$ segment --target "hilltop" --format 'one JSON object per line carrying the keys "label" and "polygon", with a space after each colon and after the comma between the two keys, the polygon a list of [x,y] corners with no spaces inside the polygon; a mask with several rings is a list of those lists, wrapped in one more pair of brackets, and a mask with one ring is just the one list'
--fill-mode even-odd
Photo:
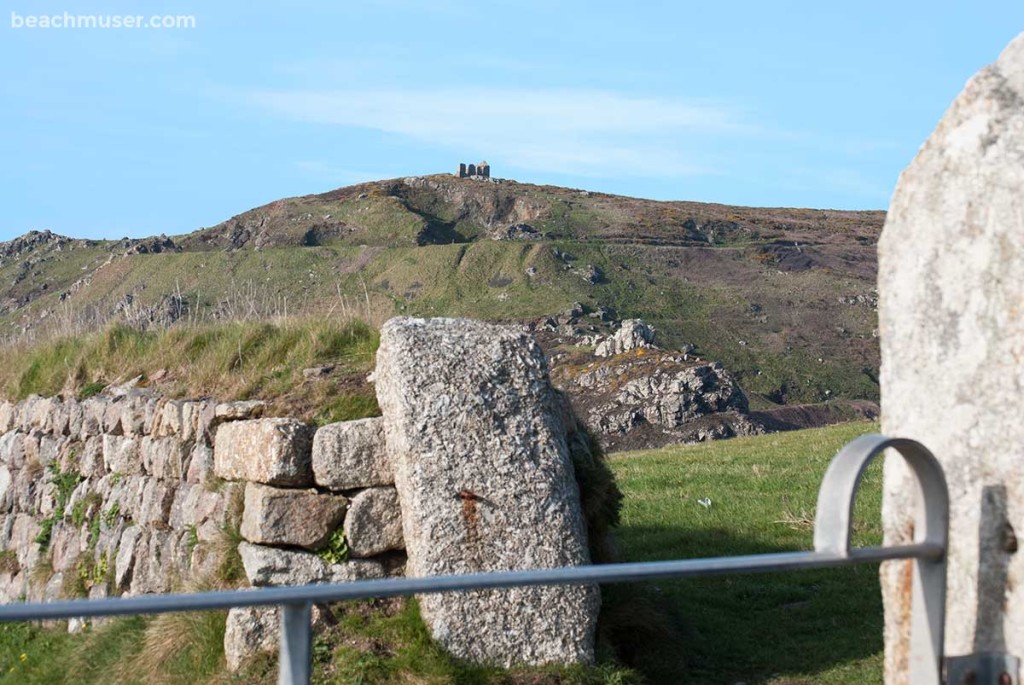
{"label": "hilltop", "polygon": [[[661,347],[692,350],[705,359],[721,361],[748,395],[751,410],[774,410],[783,405],[877,399],[878,344],[876,340],[875,249],[885,212],[739,207],[689,202],[662,202],[504,180],[435,175],[364,183],[321,194],[279,200],[186,235],[110,241],[75,239],[37,231],[0,245],[0,337],[13,341],[88,330],[114,319],[140,325],[166,325],[182,319],[210,321],[310,312],[329,317],[358,304],[382,317],[395,313],[468,316],[496,320],[533,321],[568,311],[578,302],[589,315],[571,320],[579,339],[608,321],[640,317],[655,327]],[[785,407],[797,424],[807,408]]]}

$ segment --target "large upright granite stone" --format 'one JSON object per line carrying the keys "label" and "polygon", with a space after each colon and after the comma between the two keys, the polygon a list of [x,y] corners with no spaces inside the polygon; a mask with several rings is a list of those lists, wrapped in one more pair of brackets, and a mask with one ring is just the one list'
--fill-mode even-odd
{"label": "large upright granite stone", "polygon": [[[548,376],[545,356],[533,338],[519,329],[465,320],[396,318],[383,325],[375,375],[378,399],[385,419],[387,443],[401,504],[409,576],[420,576],[568,566],[589,563],[585,526],[563,427]],[[434,637],[457,657],[502,665],[592,661],[600,589],[562,586],[427,595],[420,598],[423,616]]]}
{"label": "large upright granite stone", "polygon": [[[945,651],[949,656],[989,650],[1024,655],[1024,555],[1015,554],[1024,524],[1024,319],[1024,38],[1021,34],[995,62],[972,78],[899,180],[879,246],[882,424],[885,434],[916,439],[930,447],[942,464],[951,490],[951,516]],[[907,683],[906,664],[909,628],[909,562],[892,562],[882,569],[886,617],[886,683]],[[911,491],[907,469],[895,455],[886,461],[883,520],[887,544],[907,543],[911,538]]]}

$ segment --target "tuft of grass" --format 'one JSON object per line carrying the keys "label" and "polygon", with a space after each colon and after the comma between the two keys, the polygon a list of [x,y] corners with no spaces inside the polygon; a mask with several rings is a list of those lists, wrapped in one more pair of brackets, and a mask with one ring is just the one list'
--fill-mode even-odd
{"label": "tuft of grass", "polygon": [[0,552],[0,573],[17,574],[20,570],[20,565],[18,561],[17,551],[13,549],[6,549]]}
{"label": "tuft of grass", "polygon": [[338,624],[330,628],[319,640],[316,681],[326,683],[372,685],[398,683],[477,683],[481,685],[525,685],[537,683],[556,685],[624,685],[642,682],[633,671],[606,662],[595,668],[550,666],[546,667],[505,669],[468,663],[454,658],[432,639],[421,617],[415,599],[402,602],[354,603],[337,608]]}
{"label": "tuft of grass", "polygon": [[[228,501],[225,521],[211,547],[212,552],[217,563],[212,577],[202,579],[205,589],[218,588],[233,588],[239,586],[245,578],[244,568],[238,547],[244,539],[240,532],[241,519],[244,506],[244,489],[236,484],[231,484],[217,479],[211,483],[219,491],[227,487],[231,488],[228,493]],[[198,535],[189,530],[189,544],[199,544]]]}
{"label": "tuft of grass", "polygon": [[88,519],[90,509],[94,518],[97,512],[102,503],[102,497],[96,492],[91,491],[87,494],[74,505],[70,513],[71,522],[77,527],[81,527]]}
{"label": "tuft of grass", "polygon": [[91,586],[94,572],[94,561],[89,553],[83,553],[78,556],[74,563],[63,573],[61,585],[61,596],[71,599],[87,597]]}
{"label": "tuft of grass", "polygon": [[29,584],[35,589],[40,590],[46,586],[54,572],[51,556],[45,555],[39,559],[29,572]]}
{"label": "tuft of grass", "polygon": [[190,685],[194,683],[211,685],[232,682],[223,672],[223,643],[225,612],[205,612],[193,614],[169,614],[150,619],[138,616],[113,620],[99,628],[87,628],[81,634],[69,635],[66,630],[45,628],[27,623],[5,623],[0,626],[0,685],[105,685],[112,682],[127,685]]}
{"label": "tuft of grass", "polygon": [[105,383],[94,381],[83,384],[78,393],[78,399],[83,400],[97,395],[103,391],[106,387]]}
{"label": "tuft of grass", "polygon": [[60,472],[57,462],[51,462],[48,469],[51,481],[57,486],[56,502],[52,514],[40,522],[40,531],[35,540],[41,551],[46,551],[49,547],[52,535],[52,530],[55,524],[64,518],[67,502],[74,490],[83,479],[80,473],[74,471]]}
{"label": "tuft of grass", "polygon": [[115,501],[107,510],[103,515],[103,524],[108,528],[113,528],[117,521],[120,515],[120,503]]}
{"label": "tuft of grass", "polygon": [[206,681],[220,674],[224,667],[224,657],[223,644],[227,612],[223,611],[164,614],[151,619],[145,628],[142,648],[131,658],[123,662],[118,669],[121,682],[145,673],[145,682],[151,685],[174,685]]}

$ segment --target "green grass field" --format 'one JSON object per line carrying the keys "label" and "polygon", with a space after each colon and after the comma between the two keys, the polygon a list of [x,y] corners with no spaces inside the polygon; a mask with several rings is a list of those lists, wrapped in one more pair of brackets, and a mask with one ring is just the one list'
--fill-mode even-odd
{"label": "green grass field", "polygon": [[[850,439],[878,428],[867,422],[698,445],[614,455],[611,465],[626,496],[618,537],[623,558],[633,561],[752,554],[811,549],[817,488],[831,457]],[[844,569],[659,582],[649,588],[683,625],[683,644],[662,647],[677,652],[680,658],[648,670],[651,682],[800,684],[807,683],[878,683],[882,677],[882,613],[877,566],[862,566]],[[876,462],[865,476],[857,504],[856,545],[880,545],[881,464]],[[706,509],[696,501],[708,497],[713,504]]]}
{"label": "green grass field", "polygon": [[[506,685],[665,683],[776,685],[880,683],[882,677],[882,613],[876,566],[702,579],[606,587],[600,665],[597,669],[549,670],[510,673],[456,663],[430,641],[412,603],[388,612],[367,612],[358,606],[341,609],[339,624],[315,641],[316,683],[444,683]],[[830,459],[848,440],[877,428],[871,423],[852,423],[827,428],[614,455],[609,459],[626,498],[617,537],[623,560],[635,561],[748,554],[810,549],[817,488]],[[86,685],[115,682],[164,683],[274,683],[274,660],[258,658],[245,673],[231,677],[222,672],[222,614],[201,617],[180,615],[148,620],[132,617],[79,636],[22,625],[0,626],[0,685],[55,683]],[[880,544],[880,463],[867,473],[857,505],[856,544]],[[700,498],[711,498],[710,508],[697,503]]]}

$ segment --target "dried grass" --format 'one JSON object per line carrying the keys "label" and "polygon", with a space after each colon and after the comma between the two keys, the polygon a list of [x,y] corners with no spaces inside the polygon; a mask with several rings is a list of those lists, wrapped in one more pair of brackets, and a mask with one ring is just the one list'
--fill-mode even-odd
{"label": "dried grass", "polygon": [[788,510],[784,512],[780,519],[773,521],[773,523],[784,525],[794,530],[813,530],[815,521],[814,515],[807,512],[807,510],[802,508],[798,513],[794,513]]}

